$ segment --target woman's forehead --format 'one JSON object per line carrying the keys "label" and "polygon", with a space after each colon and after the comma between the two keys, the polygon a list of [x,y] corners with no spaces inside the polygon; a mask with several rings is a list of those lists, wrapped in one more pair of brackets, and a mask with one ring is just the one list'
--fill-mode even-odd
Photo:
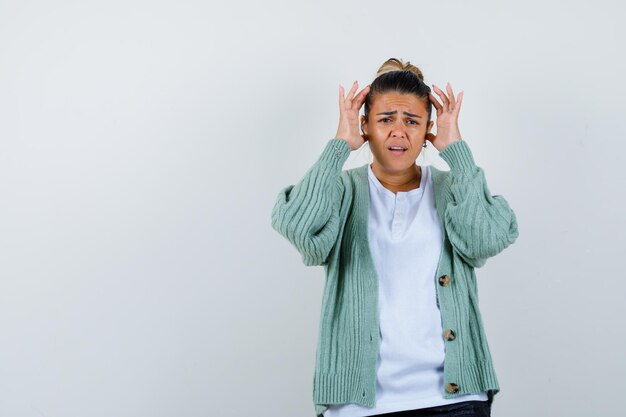
{"label": "woman's forehead", "polygon": [[415,94],[402,94],[395,92],[387,92],[382,94],[377,94],[374,98],[372,105],[372,111],[392,111],[396,110],[401,111],[405,110],[413,113],[417,112],[419,114],[426,112],[426,107],[423,100],[420,100]]}

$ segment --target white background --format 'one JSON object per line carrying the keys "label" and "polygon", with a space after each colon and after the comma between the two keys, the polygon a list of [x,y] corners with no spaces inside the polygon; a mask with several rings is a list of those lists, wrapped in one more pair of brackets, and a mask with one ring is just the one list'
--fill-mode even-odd
{"label": "white background", "polygon": [[[312,381],[324,273],[322,267],[304,267],[296,250],[270,227],[270,212],[280,187],[297,182],[337,132],[339,84],[371,83],[379,66],[390,57],[404,58],[422,69],[428,83],[465,91],[459,126],[494,194],[503,194],[517,215],[520,235],[516,242],[477,271],[482,313],[501,388],[494,401],[493,416],[607,416],[621,412],[626,346],[624,334],[624,156],[626,152],[623,3],[616,1],[435,2],[323,1],[0,1],[0,417],[313,416]],[[369,149],[352,152],[345,169],[361,165],[368,159]],[[423,161],[446,167],[431,145]]]}

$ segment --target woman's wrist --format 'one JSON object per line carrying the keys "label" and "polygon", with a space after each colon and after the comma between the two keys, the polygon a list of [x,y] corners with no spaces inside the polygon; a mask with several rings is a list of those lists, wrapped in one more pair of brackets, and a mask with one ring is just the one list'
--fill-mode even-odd
{"label": "woman's wrist", "polygon": [[349,136],[341,134],[337,134],[335,137],[336,139],[340,139],[344,141],[347,144],[351,151],[355,150],[347,138]]}

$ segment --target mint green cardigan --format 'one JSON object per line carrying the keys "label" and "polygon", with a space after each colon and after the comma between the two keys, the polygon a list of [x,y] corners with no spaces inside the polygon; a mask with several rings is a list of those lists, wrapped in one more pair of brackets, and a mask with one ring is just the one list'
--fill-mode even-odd
{"label": "mint green cardigan", "polygon": [[[356,403],[366,407],[375,406],[376,380],[376,364],[379,344],[378,297],[378,278],[368,245],[368,221],[369,189],[367,165],[341,171],[351,151],[347,142],[339,138],[332,138],[326,145],[320,157],[297,184],[287,186],[280,190],[271,214],[271,225],[299,251],[306,266],[319,265],[324,267],[326,278],[322,302],[313,386],[313,397],[316,415],[320,417],[330,404]],[[431,166],[436,208],[445,230],[444,242],[434,280],[443,329],[451,329],[456,337],[445,337],[445,350],[443,391],[445,398],[454,398],[463,394],[486,392],[491,403],[499,388],[480,313],[474,268],[482,267],[488,258],[497,254],[515,241],[518,235],[516,216],[502,195],[490,195],[482,168],[476,165],[467,142],[460,140],[447,145],[438,155],[450,166],[450,171],[443,171]]]}

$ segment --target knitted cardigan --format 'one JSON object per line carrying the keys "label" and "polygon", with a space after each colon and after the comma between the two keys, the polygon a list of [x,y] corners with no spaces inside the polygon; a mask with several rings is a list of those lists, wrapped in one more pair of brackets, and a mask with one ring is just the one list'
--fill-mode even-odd
{"label": "knitted cardigan", "polygon": [[[378,296],[378,278],[368,245],[368,220],[369,190],[367,165],[341,171],[351,151],[347,142],[338,137],[328,141],[320,157],[297,184],[281,188],[271,213],[271,225],[299,251],[305,266],[322,265],[325,271],[326,278],[322,301],[313,385],[313,398],[316,416],[321,417],[330,404],[356,403],[366,407],[375,406],[377,356],[379,347]],[[499,387],[481,317],[474,268],[482,267],[488,258],[498,254],[519,237],[516,216],[502,195],[490,195],[483,170],[477,166],[466,140],[458,140],[446,146],[438,155],[451,167],[448,172],[430,166],[437,212],[444,229],[444,241],[434,281],[444,331],[445,349],[443,390],[445,398],[454,398],[463,394],[487,392],[490,404]]]}

